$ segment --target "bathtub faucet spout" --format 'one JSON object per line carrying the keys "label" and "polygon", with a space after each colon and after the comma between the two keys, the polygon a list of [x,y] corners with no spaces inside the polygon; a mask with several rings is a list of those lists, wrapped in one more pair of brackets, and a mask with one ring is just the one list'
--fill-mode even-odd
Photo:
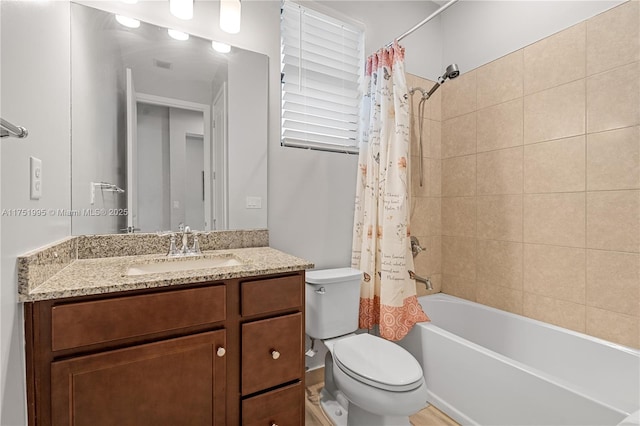
{"label": "bathtub faucet spout", "polygon": [[410,278],[422,283],[425,284],[427,290],[433,290],[432,284],[429,277],[424,278],[416,274],[412,271],[409,271]]}

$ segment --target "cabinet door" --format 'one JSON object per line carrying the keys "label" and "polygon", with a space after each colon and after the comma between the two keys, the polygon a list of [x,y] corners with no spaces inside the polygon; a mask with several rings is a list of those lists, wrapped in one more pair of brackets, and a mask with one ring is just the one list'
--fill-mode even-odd
{"label": "cabinet door", "polygon": [[294,314],[242,324],[242,373],[241,377],[242,389],[242,395],[247,395],[294,380],[301,379],[303,366],[303,320],[301,312]]}
{"label": "cabinet door", "polygon": [[53,425],[107,425],[168,425],[225,425],[225,376],[226,366],[224,350],[218,350],[225,347],[225,330],[204,333],[54,362],[51,369],[52,409]]}

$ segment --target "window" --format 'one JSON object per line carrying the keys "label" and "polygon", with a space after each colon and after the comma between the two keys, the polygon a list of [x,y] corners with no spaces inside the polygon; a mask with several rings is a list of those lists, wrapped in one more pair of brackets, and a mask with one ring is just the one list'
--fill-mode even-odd
{"label": "window", "polygon": [[282,145],[351,153],[358,152],[358,120],[361,95],[360,83],[362,79],[364,58],[364,30],[289,1],[284,1],[282,9],[281,32],[282,112]]}

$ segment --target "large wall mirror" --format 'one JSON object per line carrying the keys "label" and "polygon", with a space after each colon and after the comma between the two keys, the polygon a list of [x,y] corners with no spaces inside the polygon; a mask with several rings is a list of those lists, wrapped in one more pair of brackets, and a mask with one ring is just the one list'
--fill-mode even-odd
{"label": "large wall mirror", "polygon": [[114,14],[83,5],[71,3],[71,89],[72,161],[72,231],[73,235],[176,230],[181,222],[196,230],[255,229],[267,227],[267,151],[268,59],[265,55],[233,47],[226,54],[214,50],[210,40],[179,34],[170,35],[168,29],[142,22],[135,28],[123,26]]}

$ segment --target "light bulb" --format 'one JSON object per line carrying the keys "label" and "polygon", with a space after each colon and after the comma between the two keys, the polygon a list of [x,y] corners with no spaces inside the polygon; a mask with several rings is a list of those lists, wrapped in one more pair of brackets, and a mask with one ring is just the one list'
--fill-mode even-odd
{"label": "light bulb", "polygon": [[240,0],[220,0],[220,28],[227,33],[235,34],[240,31],[241,15],[241,4]]}
{"label": "light bulb", "polygon": [[189,20],[193,18],[193,0],[170,0],[170,12],[175,16],[180,19]]}
{"label": "light bulb", "polygon": [[223,53],[229,53],[231,50],[231,46],[227,44],[219,42],[213,41],[212,42],[212,48],[218,52]]}
{"label": "light bulb", "polygon": [[140,27],[140,22],[139,20],[120,15],[116,15],[116,20],[121,24],[129,28],[136,28]]}
{"label": "light bulb", "polygon": [[173,29],[167,29],[169,36],[176,40],[183,41],[185,41],[189,39],[189,34]]}

